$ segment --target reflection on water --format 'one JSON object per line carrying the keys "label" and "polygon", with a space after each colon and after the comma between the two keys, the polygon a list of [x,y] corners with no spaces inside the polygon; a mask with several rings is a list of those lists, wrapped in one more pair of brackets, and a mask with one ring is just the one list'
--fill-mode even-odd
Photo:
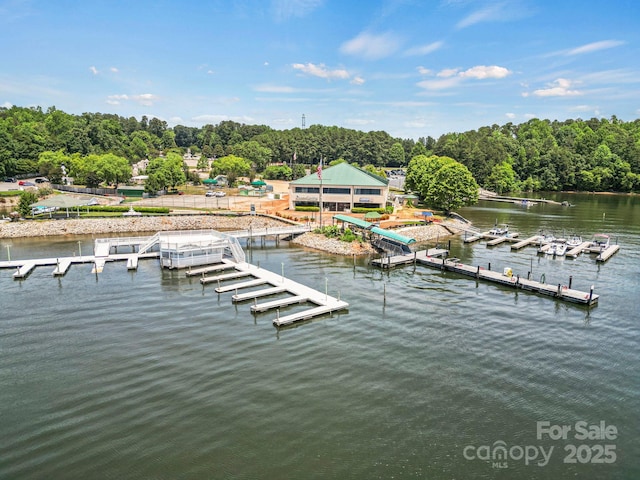
{"label": "reflection on water", "polygon": [[[221,294],[176,271],[160,270],[156,260],[141,260],[138,272],[127,272],[125,263],[111,263],[96,277],[88,265],[73,265],[65,277],[53,279],[48,268],[37,268],[26,281],[13,281],[9,270],[0,271],[0,428],[0,478],[396,478],[492,478],[498,475],[490,462],[464,459],[463,450],[466,445],[539,445],[556,449],[544,468],[509,460],[506,478],[638,478],[640,389],[638,341],[640,221],[638,203],[631,197],[570,196],[571,207],[532,206],[524,211],[518,205],[484,204],[463,211],[479,228],[507,222],[526,237],[542,229],[557,232],[570,229],[586,238],[597,230],[613,234],[624,248],[604,265],[588,255],[560,261],[528,249],[511,253],[508,244],[491,248],[452,240],[452,254],[467,263],[546,276],[548,282],[566,283],[571,276],[575,288],[586,290],[593,284],[601,302],[592,310],[418,266],[382,271],[369,267],[365,259],[343,258],[281,244],[252,249],[250,260],[278,273],[284,264],[286,276],[322,291],[328,282],[329,293],[350,302],[349,311],[278,331],[271,324],[274,312],[252,316],[248,303],[232,304],[230,294]],[[582,420],[595,424],[601,421],[618,426],[617,460],[613,465],[564,464],[566,441],[536,440],[536,421],[573,425]],[[0,255],[9,244],[13,258],[70,254],[79,249],[76,237],[44,240],[1,240]],[[92,238],[81,237],[82,251],[91,251]]]}

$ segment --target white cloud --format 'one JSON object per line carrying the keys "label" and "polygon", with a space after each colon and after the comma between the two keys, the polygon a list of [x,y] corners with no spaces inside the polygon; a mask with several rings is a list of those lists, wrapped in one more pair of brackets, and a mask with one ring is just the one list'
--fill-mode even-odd
{"label": "white cloud", "polygon": [[0,105],[0,107],[4,108],[9,109],[14,106],[13,105],[13,104],[7,101]]}
{"label": "white cloud", "polygon": [[441,48],[445,43],[441,41],[437,41],[429,44],[413,47],[404,52],[404,56],[418,56],[427,55]]}
{"label": "white cloud", "polygon": [[513,119],[517,116],[513,113],[505,113],[505,116],[510,119]]}
{"label": "white cloud", "polygon": [[432,74],[432,72],[431,70],[421,66],[418,66],[417,69],[418,73],[422,75],[428,75]]}
{"label": "white cloud", "polygon": [[292,87],[288,86],[270,85],[258,85],[253,88],[254,91],[270,93],[294,93],[296,90]]}
{"label": "white cloud", "polygon": [[363,32],[354,38],[342,44],[340,48],[341,53],[350,55],[359,56],[368,60],[374,60],[383,58],[391,55],[397,51],[400,45],[400,40],[391,33],[387,33],[376,35]]}
{"label": "white cloud", "polygon": [[144,94],[134,95],[130,97],[133,101],[135,101],[141,105],[146,106],[151,106],[155,103],[154,102],[158,100],[158,96],[157,96],[153,94],[148,93]]}
{"label": "white cloud", "polygon": [[521,2],[514,0],[501,1],[488,4],[466,16],[455,25],[459,30],[482,22],[502,22],[520,19],[531,15],[531,10]]}
{"label": "white cloud", "polygon": [[[422,88],[429,90],[441,90],[454,87],[460,84],[464,79],[472,79],[479,80],[504,78],[513,72],[503,67],[495,66],[481,66],[475,66],[463,71],[456,68],[446,69],[439,71],[436,75],[437,79],[431,79],[420,81],[417,85]],[[425,68],[424,73],[428,72]]]}
{"label": "white cloud", "polygon": [[365,83],[365,81],[362,77],[358,76],[357,76],[353,78],[350,83],[356,85],[361,85]]}
{"label": "white cloud", "polygon": [[458,69],[444,69],[437,73],[437,76],[443,78],[448,78],[454,76],[458,74]]}
{"label": "white cloud", "polygon": [[461,82],[461,77],[450,77],[440,80],[424,80],[417,83],[417,86],[429,90],[441,90],[451,88],[457,85]]}
{"label": "white cloud", "polygon": [[122,94],[108,95],[106,102],[111,105],[119,105],[125,101],[133,101],[138,103],[144,106],[152,106],[156,100],[157,101],[159,97],[153,94],[148,93],[146,94],[132,95]]}
{"label": "white cloud", "polygon": [[601,50],[613,48],[619,46],[624,45],[626,42],[614,40],[606,40],[604,41],[595,42],[587,44],[581,46],[570,50],[565,53],[568,55],[576,55],[588,53]]}
{"label": "white cloud", "polygon": [[90,66],[89,69],[92,73],[93,75],[97,75],[99,72],[95,66]]}
{"label": "white cloud", "polygon": [[325,65],[321,64],[316,65],[312,63],[302,64],[293,64],[292,66],[295,70],[299,70],[309,75],[316,76],[322,78],[329,79],[348,79],[350,76],[347,70],[343,69],[338,69],[332,70],[328,69]]}
{"label": "white cloud", "polygon": [[122,95],[112,95],[108,96],[106,102],[111,105],[120,105],[122,101],[125,101],[129,99],[128,95],[124,94],[120,94]]}
{"label": "white cloud", "polygon": [[[574,82],[564,78],[560,78],[550,83],[546,88],[534,90],[531,94],[535,96],[542,97],[565,96],[575,96],[582,95],[582,92],[575,90],[570,89]],[[528,96],[529,94],[525,92],[523,96]]]}
{"label": "white cloud", "polygon": [[119,71],[117,67],[110,67],[110,71],[113,73],[118,73]]}
{"label": "white cloud", "polygon": [[210,75],[213,75],[215,72],[214,71],[210,69],[210,71],[209,69],[206,73]]}
{"label": "white cloud", "polygon": [[494,66],[476,66],[469,69],[465,71],[458,74],[463,77],[480,79],[495,78],[503,78],[509,75],[511,72],[506,68],[493,65]]}

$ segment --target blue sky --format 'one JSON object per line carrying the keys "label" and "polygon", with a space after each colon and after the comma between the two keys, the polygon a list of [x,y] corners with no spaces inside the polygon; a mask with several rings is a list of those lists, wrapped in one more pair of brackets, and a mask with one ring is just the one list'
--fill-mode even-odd
{"label": "blue sky", "polygon": [[553,119],[612,117],[630,121],[640,117],[640,3],[636,0],[602,1],[466,0],[178,0],[0,0],[0,106],[53,106],[70,113],[105,112],[129,117],[154,116],[174,125],[200,126],[227,120],[287,129],[301,126],[303,113],[308,127],[313,124],[332,125],[366,131],[383,130],[396,137],[415,139],[510,122],[520,124],[534,117]]}

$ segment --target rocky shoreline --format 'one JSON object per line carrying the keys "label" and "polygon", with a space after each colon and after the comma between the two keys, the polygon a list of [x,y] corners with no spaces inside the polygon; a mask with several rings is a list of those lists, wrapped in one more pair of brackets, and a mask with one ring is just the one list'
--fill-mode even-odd
{"label": "rocky shoreline", "polygon": [[[10,222],[0,223],[0,238],[44,237],[51,236],[105,234],[119,235],[137,232],[144,233],[161,231],[206,229],[227,230],[270,228],[281,227],[289,224],[272,217],[243,215],[239,216],[213,215],[186,215],[182,216],[155,216],[49,220]],[[377,252],[369,242],[344,242],[334,238],[328,238],[323,235],[310,232],[298,236],[292,240],[293,244],[339,255],[371,255]],[[451,235],[450,231],[441,224],[432,224],[422,226],[401,228],[393,230],[403,235],[415,238],[417,243],[426,242]]]}
{"label": "rocky shoreline", "polygon": [[270,217],[245,215],[241,216],[209,215],[185,215],[183,216],[153,216],[100,218],[26,221],[0,223],[0,238],[38,237],[68,235],[117,234],[136,232],[153,232],[175,230],[188,230],[209,229],[230,230],[252,228],[264,228],[281,227],[289,224]]}
{"label": "rocky shoreline", "polygon": [[[310,232],[296,237],[292,242],[294,244],[339,255],[371,255],[377,253],[376,249],[369,243],[355,241],[350,243],[344,242],[334,238],[328,238],[321,234]],[[415,239],[419,243],[430,241],[450,236],[451,232],[441,224],[430,224],[428,225],[402,228],[398,229],[394,229],[395,232]]]}

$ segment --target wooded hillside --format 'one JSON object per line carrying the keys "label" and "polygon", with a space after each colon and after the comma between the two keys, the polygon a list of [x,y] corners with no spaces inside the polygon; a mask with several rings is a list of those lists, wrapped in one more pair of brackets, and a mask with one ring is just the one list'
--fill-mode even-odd
{"label": "wooded hillside", "polygon": [[[312,165],[322,157],[328,162],[339,158],[361,165],[397,167],[407,165],[411,158],[419,154],[451,157],[466,166],[481,186],[501,192],[516,190],[543,190],[634,191],[640,189],[640,120],[625,122],[616,118],[604,119],[553,121],[534,119],[522,124],[493,125],[462,133],[448,133],[436,139],[426,136],[417,140],[393,138],[384,131],[365,132],[337,127],[313,125],[305,129],[276,130],[264,125],[248,125],[227,121],[199,128],[182,126],[169,127],[166,122],[155,118],[127,118],[112,114],[94,113],[72,115],[51,107],[46,109],[15,107],[0,109],[0,177],[39,172],[37,165],[41,152],[60,151],[66,155],[112,154],[128,159],[131,164],[145,158],[154,158],[161,152],[190,150],[212,159],[248,150],[257,144],[270,152],[270,163],[292,162]],[[256,169],[262,172],[269,162],[258,162]]]}

